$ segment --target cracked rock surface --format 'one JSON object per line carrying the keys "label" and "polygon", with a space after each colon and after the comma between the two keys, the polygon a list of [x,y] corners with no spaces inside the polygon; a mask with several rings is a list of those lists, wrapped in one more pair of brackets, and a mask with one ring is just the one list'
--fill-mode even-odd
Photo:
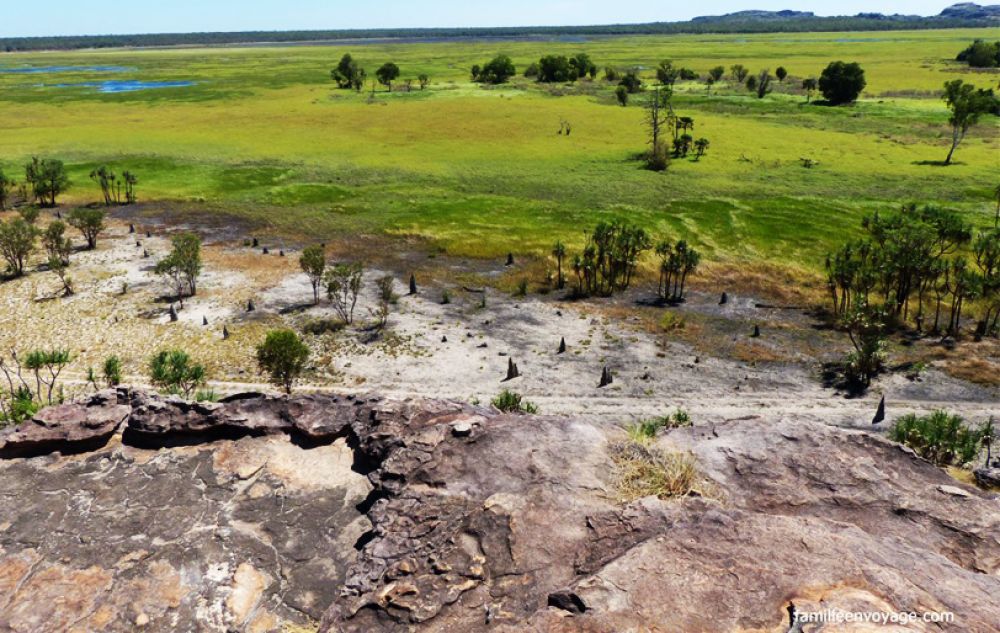
{"label": "cracked rock surface", "polygon": [[[870,433],[790,420],[745,420],[676,430],[657,440],[664,447],[693,453],[719,498],[618,502],[609,447],[621,430],[571,419],[510,415],[459,403],[365,397],[240,395],[214,404],[197,405],[122,388],[43,412],[20,428],[1,431],[0,435],[0,631],[272,631],[297,630],[344,631],[788,631],[788,605],[801,611],[952,612],[950,631],[993,632],[1000,617],[1000,508],[997,496],[960,484],[914,454]],[[823,631],[883,631],[878,625],[860,625]],[[943,630],[917,621],[896,630]]]}

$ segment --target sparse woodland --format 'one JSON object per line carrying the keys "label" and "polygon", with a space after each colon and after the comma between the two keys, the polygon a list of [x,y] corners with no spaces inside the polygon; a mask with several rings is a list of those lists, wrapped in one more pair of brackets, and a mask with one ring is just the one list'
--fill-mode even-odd
{"label": "sparse woodland", "polygon": [[[864,392],[890,366],[892,337],[906,336],[973,341],[995,339],[1000,333],[1000,232],[975,223],[945,205],[906,203],[897,212],[873,207],[850,239],[827,257],[825,264],[829,322],[840,331],[852,350],[839,366],[845,386]],[[521,67],[505,52],[471,66],[466,79],[482,90],[532,90],[552,98],[588,94],[600,104],[642,113],[636,130],[646,138],[645,147],[635,146],[631,161],[648,171],[661,172],[665,182],[683,182],[678,165],[711,172],[717,146],[734,142],[713,132],[712,117],[691,106],[727,108],[728,99],[746,98],[763,103],[792,96],[818,116],[839,116],[837,106],[852,106],[869,84],[861,63],[835,60],[814,76],[796,75],[794,64],[755,69],[737,61],[696,69],[668,58],[641,66],[617,67],[583,50],[572,54],[545,53]],[[609,218],[563,229],[550,250],[510,251],[505,266],[514,271],[524,259],[547,267],[544,279],[518,276],[511,296],[524,299],[535,289],[569,300],[610,303],[626,296],[646,296],[649,304],[670,312],[684,304],[701,270],[714,259],[704,252],[704,242],[615,210]],[[63,210],[60,200],[83,185],[61,159],[34,157],[24,166],[22,179],[0,170],[0,247],[9,279],[48,274],[58,279],[58,299],[70,299],[79,288],[72,271],[77,250],[99,250],[114,210],[138,204],[138,170],[105,164],[85,171],[95,201]],[[335,259],[323,243],[302,247],[296,260],[311,289],[311,309],[334,315],[300,321],[297,327],[270,329],[254,349],[260,375],[287,394],[303,381],[316,357],[309,338],[347,331],[360,333],[369,341],[391,336],[393,311],[400,305],[394,286],[406,276],[367,274],[364,257]],[[346,52],[329,74],[339,99],[358,92],[368,105],[396,98],[420,98],[446,87],[423,67],[391,59],[363,59]],[[59,350],[12,350],[1,366],[7,380],[0,417],[18,423],[42,405],[60,401],[59,377],[73,355]],[[172,232],[169,252],[150,258],[151,270],[164,282],[167,323],[179,322],[188,302],[195,300],[205,268],[201,236],[196,230]],[[947,166],[955,162],[982,120],[1000,112],[993,90],[957,79],[945,83],[941,98],[949,113]],[[215,399],[207,366],[183,349],[161,349],[147,359],[148,380],[167,392],[200,400]],[[88,382],[96,389],[122,382],[122,360],[109,355],[99,370],[88,369]],[[535,412],[539,408],[512,390],[502,391],[492,404],[505,412]],[[573,143],[590,121],[563,116],[550,143]],[[978,40],[957,57],[973,67],[989,67],[994,46]],[[440,306],[452,306],[456,284],[445,283],[437,292]],[[803,168],[821,171],[823,164],[807,155],[799,160]],[[683,328],[684,318],[668,312],[669,329]],[[649,423],[641,429],[647,436],[672,423]],[[599,387],[611,386],[614,374],[605,366]],[[520,378],[518,365],[511,358],[507,380]],[[911,421],[901,437],[932,422]],[[243,311],[253,316],[259,308],[251,298]],[[477,310],[488,312],[487,295],[483,291]],[[410,297],[421,294],[411,273]],[[230,336],[229,324],[223,324],[223,340]],[[567,351],[563,338],[558,353]]]}

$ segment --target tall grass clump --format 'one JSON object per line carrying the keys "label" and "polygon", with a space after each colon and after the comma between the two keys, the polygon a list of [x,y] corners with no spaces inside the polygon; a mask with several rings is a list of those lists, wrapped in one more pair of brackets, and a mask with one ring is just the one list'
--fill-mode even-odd
{"label": "tall grass clump", "polygon": [[692,496],[714,496],[713,489],[699,471],[697,463],[692,455],[645,445],[645,444],[630,440],[613,443],[610,447],[610,453],[615,466],[614,486],[622,502],[630,502],[643,497],[654,496],[664,499]]}
{"label": "tall grass clump", "polygon": [[500,411],[510,413],[516,413],[537,414],[539,410],[537,406],[533,403],[524,399],[520,394],[505,389],[491,401],[492,405]]}

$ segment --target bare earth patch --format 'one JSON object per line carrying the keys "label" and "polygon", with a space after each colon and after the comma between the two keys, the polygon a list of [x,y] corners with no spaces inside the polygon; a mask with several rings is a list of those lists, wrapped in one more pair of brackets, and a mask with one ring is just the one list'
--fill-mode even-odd
{"label": "bare earth patch", "polygon": [[[938,360],[915,383],[899,375],[884,376],[866,398],[847,399],[820,384],[817,359],[830,352],[831,334],[816,331],[803,312],[764,304],[740,293],[731,271],[712,270],[701,286],[721,275],[729,292],[728,303],[720,306],[716,292],[696,292],[682,308],[641,307],[628,298],[610,302],[565,302],[550,295],[521,297],[465,283],[475,278],[518,278],[517,270],[477,265],[474,276],[441,262],[423,266],[417,296],[400,296],[385,332],[369,328],[375,297],[374,281],[387,271],[367,269],[353,327],[305,336],[314,353],[301,389],[349,391],[368,390],[401,396],[414,394],[487,403],[505,387],[522,394],[547,413],[629,421],[659,416],[683,406],[697,421],[710,422],[763,414],[851,425],[869,424],[881,393],[887,394],[890,416],[946,408],[976,420],[994,412],[997,392],[984,377],[997,365],[989,359]],[[169,250],[169,232],[128,234],[128,224],[115,223],[95,251],[74,253],[71,271],[77,292],[73,297],[57,298],[58,281],[42,269],[0,286],[0,350],[68,347],[74,359],[67,372],[67,396],[87,391],[86,372],[113,353],[123,360],[127,382],[144,384],[148,358],[161,348],[183,348],[210,369],[211,387],[220,394],[267,388],[256,368],[253,351],[268,329],[285,325],[301,329],[311,322],[337,319],[327,301],[314,306],[311,286],[298,267],[298,251],[265,253],[237,242],[210,241],[203,247],[204,271],[197,296],[176,303],[178,322],[169,322],[170,287],[151,272],[155,262]],[[936,365],[986,386],[977,387],[940,373]],[[408,272],[396,271],[396,292],[405,295]],[[510,360],[517,364],[521,377],[503,383]],[[601,389],[597,385],[606,366],[615,382]],[[351,254],[338,247],[332,258],[349,261]],[[750,337],[754,323],[762,326],[762,338]],[[763,275],[754,269],[739,278]],[[563,338],[568,351],[556,353]],[[451,302],[441,302],[446,288]]]}

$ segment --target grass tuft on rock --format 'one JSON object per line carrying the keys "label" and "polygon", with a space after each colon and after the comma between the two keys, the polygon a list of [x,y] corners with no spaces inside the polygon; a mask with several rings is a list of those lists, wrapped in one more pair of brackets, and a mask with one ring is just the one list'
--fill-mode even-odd
{"label": "grass tuft on rock", "polygon": [[627,503],[644,497],[655,496],[660,499],[666,499],[690,496],[714,496],[710,485],[700,472],[693,456],[629,440],[611,443],[610,454],[615,465],[614,485],[620,499]]}

